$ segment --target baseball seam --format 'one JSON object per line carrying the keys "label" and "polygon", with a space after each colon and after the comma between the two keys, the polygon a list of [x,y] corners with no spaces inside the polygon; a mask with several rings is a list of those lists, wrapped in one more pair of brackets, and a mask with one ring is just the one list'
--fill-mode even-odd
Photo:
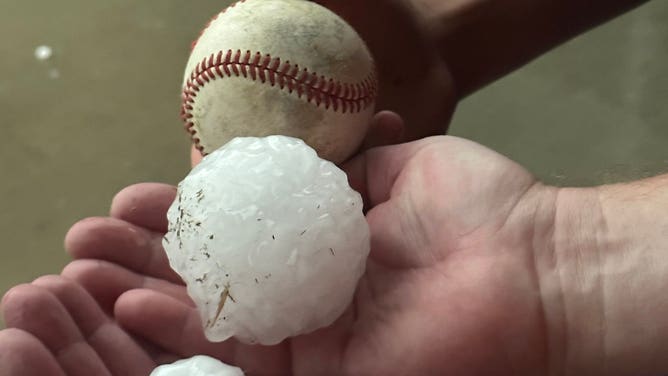
{"label": "baseball seam", "polygon": [[211,54],[199,62],[186,82],[183,89],[181,115],[197,149],[204,152],[194,127],[193,114],[195,100],[200,90],[208,83],[214,80],[235,77],[241,77],[279,88],[291,94],[296,92],[298,98],[304,99],[318,107],[322,106],[327,110],[344,113],[354,113],[362,111],[374,103],[378,85],[374,68],[363,81],[355,83],[344,83],[318,74],[291,62],[259,52],[253,53],[249,50],[244,53],[240,50],[230,50]]}

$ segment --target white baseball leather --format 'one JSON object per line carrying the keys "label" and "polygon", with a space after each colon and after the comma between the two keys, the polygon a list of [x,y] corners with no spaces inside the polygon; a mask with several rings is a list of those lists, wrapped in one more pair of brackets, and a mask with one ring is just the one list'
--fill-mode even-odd
{"label": "white baseball leather", "polygon": [[338,163],[351,156],[361,143],[373,114],[378,85],[372,57],[362,38],[344,20],[320,5],[304,0],[242,0],[230,6],[211,21],[195,44],[186,67],[183,88],[182,116],[195,143],[203,154],[210,153],[237,136],[264,136],[278,134],[301,138],[318,152],[321,157]]}

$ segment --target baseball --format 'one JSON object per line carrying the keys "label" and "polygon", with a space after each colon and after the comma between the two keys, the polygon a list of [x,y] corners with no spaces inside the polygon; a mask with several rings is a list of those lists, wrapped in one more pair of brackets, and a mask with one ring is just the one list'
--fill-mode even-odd
{"label": "baseball", "polygon": [[182,117],[195,145],[203,155],[211,153],[235,137],[244,136],[262,137],[272,135],[284,135],[302,139],[317,152],[320,157],[338,164],[349,157],[360,147],[373,114],[378,85],[372,56],[364,42],[351,26],[338,16],[320,5],[304,0],[241,0],[226,8],[210,22],[194,45],[185,70],[182,100]]}

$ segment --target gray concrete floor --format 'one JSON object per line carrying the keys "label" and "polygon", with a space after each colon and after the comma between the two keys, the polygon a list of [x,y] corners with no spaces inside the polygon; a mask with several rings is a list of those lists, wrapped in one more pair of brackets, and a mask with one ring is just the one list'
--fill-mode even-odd
{"label": "gray concrete floor", "polygon": [[[196,8],[183,1],[140,2],[125,0],[88,1],[82,0],[39,1],[0,0],[0,108],[3,135],[0,139],[0,235],[4,243],[0,251],[0,295],[13,285],[46,273],[58,273],[67,261],[61,242],[68,228],[80,218],[106,214],[112,195],[126,185],[143,181],[176,182],[187,173],[187,141],[178,118],[179,87],[191,40],[210,16],[225,5],[226,1],[200,0]],[[520,162],[548,183],[563,185],[587,185],[630,179],[666,171],[668,166],[668,74],[668,1],[655,1],[561,47],[514,74],[467,98],[455,115],[451,133],[481,142]],[[52,47],[55,55],[47,61],[38,61],[32,53],[39,44]]]}
{"label": "gray concrete floor", "polygon": [[465,100],[456,113],[450,133],[478,141],[521,163],[544,181],[558,185],[590,185],[621,181],[668,172],[668,22],[668,1],[658,0],[614,20],[562,46]]}

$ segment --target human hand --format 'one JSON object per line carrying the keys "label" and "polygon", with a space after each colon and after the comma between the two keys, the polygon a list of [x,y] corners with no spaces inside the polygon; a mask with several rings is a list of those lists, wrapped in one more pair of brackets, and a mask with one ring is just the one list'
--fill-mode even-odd
{"label": "human hand", "polygon": [[8,329],[0,331],[0,376],[102,376],[107,375],[146,376],[158,364],[176,358],[135,339],[106,314],[84,288],[72,281],[59,276],[38,277],[33,283],[16,286],[5,295],[2,302],[2,311]]}
{"label": "human hand", "polygon": [[[410,125],[398,141],[408,141],[428,136],[445,134],[457,100],[450,71],[439,53],[432,30],[429,30],[422,9],[411,0],[361,0],[351,1],[329,0],[317,0],[316,2],[330,9],[345,19],[358,31],[369,47],[375,59],[379,75],[380,86],[377,110],[382,111],[388,110],[397,113]],[[368,147],[383,144],[374,138],[387,133],[384,129],[372,126],[366,145]]]}
{"label": "human hand", "polygon": [[[134,213],[134,207],[127,207],[128,221],[113,218],[93,218],[82,221],[75,227],[75,233],[66,239],[66,246],[76,261],[67,266],[62,275],[80,276],[86,283],[86,288],[95,294],[95,298],[79,284],[64,276],[43,276],[30,283],[14,287],[4,296],[0,305],[7,329],[0,331],[0,376],[51,376],[100,375],[147,376],[157,365],[172,362],[180,358],[132,335],[119,326],[112,316],[114,303],[119,294],[129,289],[141,287],[153,289],[187,302],[188,298],[181,286],[173,287],[181,279],[165,264],[156,264],[148,258],[156,253],[146,249],[160,244],[161,235],[155,235],[156,242],[150,243],[156,233],[151,230],[167,220],[157,213],[166,208],[151,206],[153,202],[164,203],[166,197],[173,197],[173,190],[167,189],[141,206],[152,213],[148,216],[142,216],[142,212]],[[96,253],[106,255],[98,260],[81,258],[94,257]],[[89,247],[85,252],[80,252],[82,243]],[[148,278],[147,274],[154,275],[158,278]],[[113,262],[121,263],[125,268],[119,266]],[[87,227],[93,228],[89,233]]]}
{"label": "human hand", "polygon": [[346,313],[332,326],[270,347],[244,345],[232,340],[219,344],[206,342],[197,312],[170,271],[159,240],[166,229],[164,215],[175,195],[173,187],[158,185],[137,185],[118,194],[112,206],[112,218],[87,220],[73,227],[66,242],[75,259],[99,258],[109,262],[75,261],[62,274],[81,282],[106,308],[113,305],[117,321],[133,334],[182,358],[204,353],[239,366],[252,374],[522,374],[543,373],[548,360],[541,297],[532,263],[534,247],[540,242],[542,224],[551,220],[550,204],[554,190],[540,185],[522,167],[475,143],[450,137],[437,137],[407,144],[370,150],[345,166],[354,187],[363,192],[370,210],[367,215],[372,235],[372,252],[354,301]]}
{"label": "human hand", "polygon": [[[412,4],[411,0],[360,0],[350,1],[328,0],[314,1],[330,9],[345,19],[358,31],[369,47],[374,57],[379,75],[379,95],[376,111],[392,111],[399,114],[411,126],[405,129],[387,128],[383,122],[372,122],[362,148],[366,148],[418,139],[427,136],[445,134],[457,101],[449,70],[435,45],[431,31],[427,29],[422,13]],[[194,165],[203,157],[193,146],[191,150],[191,159]]]}

